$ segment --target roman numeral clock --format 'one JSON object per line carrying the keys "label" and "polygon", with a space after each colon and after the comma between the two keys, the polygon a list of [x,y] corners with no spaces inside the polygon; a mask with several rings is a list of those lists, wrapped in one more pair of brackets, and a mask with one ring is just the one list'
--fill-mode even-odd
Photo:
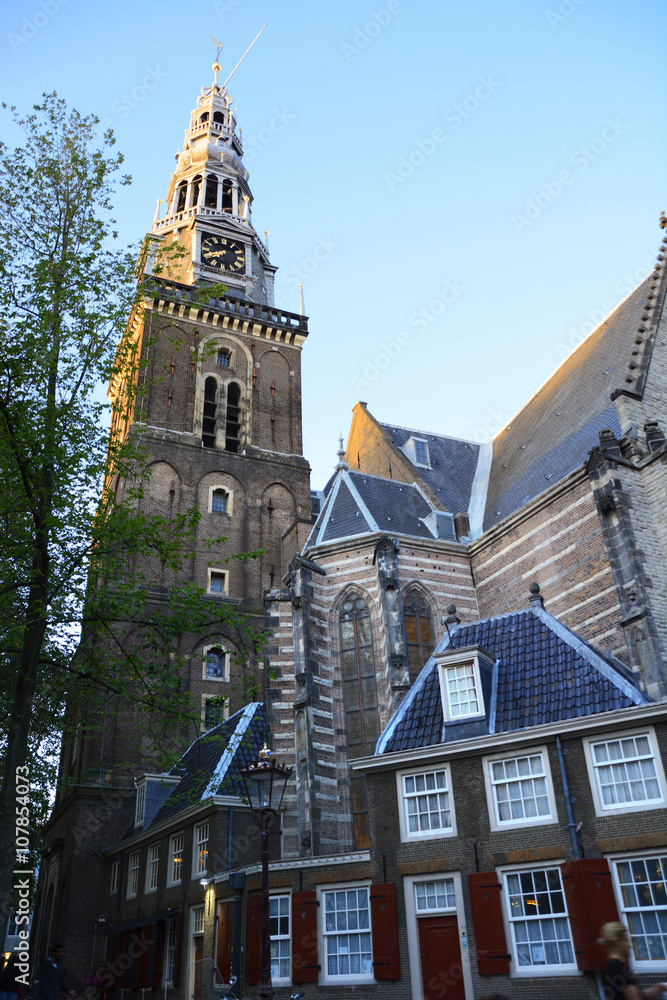
{"label": "roman numeral clock", "polygon": [[230,273],[242,273],[245,269],[245,249],[243,244],[233,239],[215,234],[203,234],[201,245],[201,259],[203,263],[218,270]]}

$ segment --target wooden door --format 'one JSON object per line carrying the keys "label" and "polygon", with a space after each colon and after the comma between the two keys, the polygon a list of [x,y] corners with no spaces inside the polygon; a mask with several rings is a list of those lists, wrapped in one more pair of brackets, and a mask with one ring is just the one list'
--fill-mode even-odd
{"label": "wooden door", "polygon": [[465,1000],[457,919],[455,915],[446,916],[423,917],[418,919],[418,927],[424,1000]]}
{"label": "wooden door", "polygon": [[193,967],[194,976],[193,995],[194,1000],[201,1000],[201,991],[202,971],[203,963],[199,960],[203,959],[204,943],[203,936],[199,936],[194,939],[194,957],[193,961],[196,963]]}

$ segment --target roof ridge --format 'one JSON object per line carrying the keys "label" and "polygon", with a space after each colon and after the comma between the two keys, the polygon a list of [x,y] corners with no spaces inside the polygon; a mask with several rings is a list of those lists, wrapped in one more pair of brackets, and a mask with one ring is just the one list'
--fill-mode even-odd
{"label": "roof ridge", "polygon": [[453,435],[447,435],[421,429],[407,427],[403,425],[386,423],[381,421],[377,421],[380,426],[386,428],[395,428],[409,432],[437,438],[444,440],[459,441],[467,444],[471,444],[479,448],[482,444],[471,439],[458,437]]}
{"label": "roof ridge", "polygon": [[242,716],[237,723],[225,748],[222,753],[207,785],[200,796],[201,801],[215,794],[223,780],[240,744],[241,740],[247,731],[261,703],[257,702],[251,702],[239,711]]}

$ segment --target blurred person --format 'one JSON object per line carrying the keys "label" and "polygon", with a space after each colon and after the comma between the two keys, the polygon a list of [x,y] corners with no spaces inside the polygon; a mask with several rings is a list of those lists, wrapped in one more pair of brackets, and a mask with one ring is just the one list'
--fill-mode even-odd
{"label": "blurred person", "polygon": [[35,1000],[59,1000],[59,995],[61,991],[72,997],[76,994],[66,982],[62,965],[62,959],[64,952],[63,945],[55,944],[51,947],[49,956],[42,964],[35,993]]}
{"label": "blurred person", "polygon": [[602,973],[602,982],[605,1000],[650,1000],[661,997],[667,986],[664,982],[642,989],[638,987],[628,965],[631,949],[631,943],[627,928],[619,922],[610,922],[603,925],[600,933],[602,943],[606,946],[608,957],[607,963]]}

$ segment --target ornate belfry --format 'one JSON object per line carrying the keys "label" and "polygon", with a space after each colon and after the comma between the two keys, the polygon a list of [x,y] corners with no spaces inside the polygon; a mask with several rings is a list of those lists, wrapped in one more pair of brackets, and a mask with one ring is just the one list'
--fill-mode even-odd
{"label": "ornate belfry", "polygon": [[[309,466],[302,454],[301,407],[301,349],[308,332],[307,317],[275,308],[273,300],[274,265],[252,222],[252,196],[230,95],[218,82],[219,64],[214,63],[214,83],[202,89],[188,123],[160,218],[160,202],[148,239],[149,294],[128,320],[149,389],[133,404],[120,381],[111,386],[116,434],[137,436],[152,474],[141,504],[168,517],[195,507],[202,513],[192,554],[182,568],[181,579],[193,581],[205,591],[207,600],[233,603],[261,630],[264,626],[263,591],[280,579],[307,536],[311,520]],[[62,786],[46,830],[38,912],[40,946],[64,935],[71,966],[84,965],[95,905],[90,886],[105,892],[103,848],[121,837],[131,817],[135,777],[151,768],[151,760],[130,757],[132,719],[106,718],[94,735],[64,748],[61,763]],[[245,671],[259,669],[242,661],[234,633],[184,637],[189,674],[182,679],[201,707],[202,731],[219,721],[208,700],[227,696],[230,714],[246,702]],[[154,268],[158,250],[171,242],[180,245],[182,255],[168,279]],[[223,561],[229,556],[263,550],[256,559]],[[161,578],[157,566],[155,585],[163,591],[178,580]],[[205,540],[223,536],[228,540],[210,549]],[[120,479],[116,489],[120,498],[128,485]]]}

